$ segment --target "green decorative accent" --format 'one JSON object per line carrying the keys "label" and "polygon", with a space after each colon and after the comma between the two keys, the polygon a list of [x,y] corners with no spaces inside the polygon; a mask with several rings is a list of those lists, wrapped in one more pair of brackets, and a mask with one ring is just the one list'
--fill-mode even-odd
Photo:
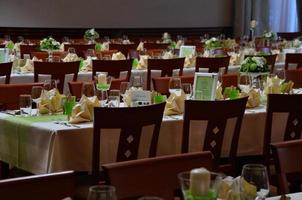
{"label": "green decorative accent", "polygon": [[263,57],[247,57],[242,63],[240,67],[240,72],[269,72],[269,67],[268,67],[266,59]]}
{"label": "green decorative accent", "polygon": [[226,87],[224,90],[224,94],[223,94],[225,98],[235,99],[239,98],[239,92],[240,94],[239,90],[234,87]]}
{"label": "green decorative accent", "polygon": [[158,96],[154,96],[154,104],[158,104],[162,103],[166,101],[167,97],[166,95],[156,95]]}
{"label": "green decorative accent", "polygon": [[68,116],[69,117],[71,116],[73,107],[77,104],[76,103],[75,98],[70,99],[72,100],[66,100],[64,103],[63,109],[64,107],[64,112],[63,114]]}
{"label": "green decorative accent", "polygon": [[96,86],[98,90],[109,90],[110,86],[110,84],[104,83],[99,84],[99,82]]}
{"label": "green decorative accent", "polygon": [[175,49],[176,47],[176,42],[174,41],[172,41],[169,46],[171,49]]}
{"label": "green decorative accent", "polygon": [[214,37],[210,39],[205,42],[205,48],[210,49],[221,48],[222,46],[222,45],[221,41]]}
{"label": "green decorative accent", "polygon": [[95,50],[97,51],[101,51],[102,47],[102,44],[100,43],[96,43],[95,46]]}
{"label": "green decorative accent", "polygon": [[80,72],[84,67],[84,59],[80,57]]}
{"label": "green decorative accent", "polygon": [[185,200],[216,200],[217,198],[217,193],[214,191],[210,191],[212,190],[208,191],[207,195],[205,196],[193,196],[190,191],[185,191]]}
{"label": "green decorative accent", "polygon": [[40,41],[40,50],[59,50],[60,48],[60,43],[50,36],[46,38],[44,38],[44,39]]}
{"label": "green decorative accent", "polygon": [[132,63],[132,67],[135,68],[137,68],[139,64],[139,62],[137,58],[135,58]]}
{"label": "green decorative accent", "polygon": [[6,45],[7,48],[13,50],[14,49],[14,45],[13,41],[9,41]]}
{"label": "green decorative accent", "polygon": [[96,32],[94,28],[90,29],[89,29],[85,31],[84,36],[85,39],[94,40],[98,38],[99,38],[99,36],[98,32]]}

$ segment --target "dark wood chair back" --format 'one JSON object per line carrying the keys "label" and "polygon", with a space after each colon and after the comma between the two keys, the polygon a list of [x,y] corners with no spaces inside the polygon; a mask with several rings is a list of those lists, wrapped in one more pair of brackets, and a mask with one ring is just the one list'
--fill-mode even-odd
{"label": "dark wood chair back", "polygon": [[65,75],[69,74],[73,74],[73,81],[76,81],[77,79],[79,69],[80,61],[75,61],[77,62],[34,62],[34,82],[38,82],[39,80],[39,75],[51,75],[51,79],[59,80],[57,87],[61,94],[62,92],[63,94],[65,79]]}
{"label": "dark wood chair back", "polygon": [[274,71],[276,60],[277,54],[274,54],[270,55],[245,55],[245,58],[250,57],[263,57],[266,59],[268,66],[269,64],[270,69],[270,73],[273,73]]}
{"label": "dark wood chair back", "polygon": [[289,65],[294,64],[295,64],[298,66],[296,67],[297,69],[302,67],[302,54],[300,53],[287,53],[285,59],[285,70],[288,70],[289,69]]}
{"label": "dark wood chair back", "polygon": [[192,153],[163,156],[152,158],[142,159],[109,164],[103,165],[106,183],[115,186],[118,198],[121,199],[133,199],[140,196],[157,196],[166,199],[174,199],[173,191],[180,188],[179,181],[177,176],[180,172],[189,171],[192,169],[197,168],[204,167],[211,171],[212,167],[212,154],[209,152],[199,152],[197,153]]}
{"label": "dark wood chair back", "polygon": [[[215,166],[217,170],[222,171],[228,174],[234,174],[238,143],[242,120],[244,113],[247,101],[247,97],[233,100],[215,101],[203,101],[189,100],[185,101],[184,120],[183,130],[182,149],[183,153],[190,151],[189,150],[190,124],[191,120],[203,120],[207,121],[206,135],[205,136],[203,150],[206,151],[211,151],[214,157]],[[228,157],[228,165],[222,165],[221,160],[222,147],[227,121],[227,120],[231,118],[236,118],[236,121],[232,136],[231,145]]]}
{"label": "dark wood chair back", "polygon": [[302,140],[292,140],[294,141],[289,141],[271,144],[273,156],[275,164],[276,172],[278,179],[278,189],[280,194],[286,194],[290,193],[287,175],[288,174],[298,173],[301,174],[302,170],[302,162],[300,162],[301,155],[302,149]]}
{"label": "dark wood chair back", "polygon": [[22,94],[31,94],[32,88],[34,86],[43,86],[43,83],[25,83],[21,84],[0,84],[0,106],[2,110],[15,110],[20,108],[19,103],[19,96]]}
{"label": "dark wood chair back", "polygon": [[288,113],[288,117],[286,123],[286,127],[283,138],[284,141],[300,139],[301,138],[302,124],[302,109],[301,105],[302,99],[302,95],[296,95],[274,94],[268,94],[267,109],[267,113],[265,127],[265,133],[263,147],[263,151],[265,162],[269,167],[271,156],[270,151],[270,147],[273,123],[273,115],[277,113]]}
{"label": "dark wood chair back", "polygon": [[287,81],[293,81],[294,83],[293,89],[294,88],[302,88],[302,69],[294,69],[290,70],[285,70],[285,76]]}
{"label": "dark wood chair back", "polygon": [[142,129],[144,126],[154,125],[153,133],[150,145],[148,157],[152,157],[156,156],[157,145],[158,141],[159,133],[162,120],[165,103],[153,105],[140,107],[107,108],[102,107],[94,108],[94,126],[93,139],[92,174],[96,182],[98,178],[100,164],[100,137],[102,133],[102,129],[121,129],[116,159],[117,162],[122,161],[133,160],[138,158],[138,153]]}
{"label": "dark wood chair back", "polygon": [[39,47],[39,45],[33,44],[30,45],[22,44],[20,46],[20,55],[22,59],[24,58],[24,54],[26,54],[30,56],[31,56],[31,52],[35,52],[40,50]]}
{"label": "dark wood chair back", "polygon": [[108,58],[112,58],[112,56],[113,54],[118,52],[118,50],[107,50],[105,51],[96,51],[95,53],[97,58],[100,59]]}
{"label": "dark wood chair back", "polygon": [[178,75],[178,76],[182,76],[183,72],[184,62],[185,58],[175,58],[171,59],[148,59],[147,79],[147,90],[150,90],[151,88],[151,74],[152,70],[161,70],[161,77],[168,76],[172,77],[173,75],[173,71],[175,70],[179,70]]}
{"label": "dark wood chair back", "polygon": [[239,74],[237,73],[230,73],[226,74],[223,74],[222,77],[222,88],[224,89],[226,87],[237,87],[238,85]]}
{"label": "dark wood chair back", "polygon": [[[48,52],[41,51],[37,51],[35,52],[31,52],[31,56],[32,58],[35,57],[39,59],[42,59],[43,61],[47,61],[49,56]],[[60,59],[62,59],[66,56],[67,52],[53,52],[53,56],[60,57]]]}
{"label": "dark wood chair back", "polygon": [[125,78],[125,81],[129,81],[130,80],[132,65],[132,60],[130,59],[128,60],[92,60],[92,78],[93,80],[97,72],[107,72],[109,76],[111,76],[115,78],[120,78],[120,73],[123,72],[127,72],[127,74]]}
{"label": "dark wood chair back", "polygon": [[[164,95],[169,95],[169,82],[171,78],[172,77],[154,77],[152,78],[153,88],[154,90]],[[181,79],[181,83],[189,83],[193,86],[194,78],[193,76],[180,76],[179,78]]]}
{"label": "dark wood chair back", "polygon": [[79,57],[85,58],[85,52],[89,49],[95,49],[95,44],[64,44],[64,51],[68,51],[69,48],[74,48],[76,53]]}
{"label": "dark wood chair back", "polygon": [[41,200],[39,199],[52,200],[61,200],[67,197],[73,198],[75,184],[73,171],[67,171],[65,172],[61,172],[49,174],[37,175],[17,178],[2,180],[0,182],[0,189],[1,199],[19,200],[22,199]]}
{"label": "dark wood chair back", "polygon": [[3,76],[5,76],[5,84],[9,84],[10,82],[11,72],[12,68],[12,64],[14,63],[10,62],[7,62],[9,63],[0,63],[0,77]]}
{"label": "dark wood chair back", "polygon": [[134,43],[128,44],[122,44],[114,43],[110,43],[109,46],[109,50],[117,50],[124,54],[125,56],[126,57],[127,57],[129,52],[131,51],[129,50],[136,50],[137,46],[138,45]]}
{"label": "dark wood chair back", "polygon": [[147,42],[145,43],[144,44],[144,48],[148,50],[151,49],[159,49],[164,50],[168,48],[169,44],[163,43],[151,43]]}
{"label": "dark wood chair back", "polygon": [[221,68],[225,68],[224,73],[225,75],[228,71],[228,68],[230,60],[230,56],[224,56],[222,57],[198,57],[196,58],[196,62],[195,71],[198,72],[199,72],[199,68],[209,68],[209,73],[215,72],[219,72],[220,67]]}

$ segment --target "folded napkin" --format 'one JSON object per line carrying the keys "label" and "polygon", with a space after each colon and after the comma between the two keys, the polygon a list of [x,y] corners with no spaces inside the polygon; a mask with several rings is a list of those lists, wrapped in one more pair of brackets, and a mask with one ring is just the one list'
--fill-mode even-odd
{"label": "folded napkin", "polygon": [[65,95],[61,95],[57,89],[53,89],[49,91],[43,90],[41,95],[38,101],[38,109],[40,114],[45,114],[63,112],[62,101],[65,97]]}
{"label": "folded napkin", "polygon": [[73,107],[71,115],[69,122],[72,123],[79,123],[93,121],[94,117],[94,107],[99,107],[100,105],[100,103],[97,97],[96,96],[92,97],[86,97],[84,94],[81,98],[80,102]]}
{"label": "folded napkin", "polygon": [[281,94],[281,85],[284,80],[281,79],[276,76],[272,77],[267,77],[267,80],[263,83],[264,87],[264,93],[267,94]]}
{"label": "folded napkin", "polygon": [[16,52],[20,52],[20,45],[25,43],[21,42],[17,42],[16,44],[15,42],[14,48]]}
{"label": "folded napkin", "polygon": [[141,41],[137,47],[137,51],[144,51],[144,43],[142,42]]}
{"label": "folded napkin", "polygon": [[123,101],[125,104],[125,106],[130,107],[131,107],[132,103],[132,100],[131,95],[132,91],[138,90],[142,90],[140,91],[144,90],[141,88],[131,87],[127,90],[126,90],[125,94],[122,95]]}
{"label": "folded napkin", "polygon": [[148,63],[148,59],[151,58],[149,55],[141,55],[137,66],[137,69],[147,69]]}
{"label": "folded napkin", "polygon": [[247,92],[242,92],[240,93],[240,97],[244,97],[248,96],[248,98],[246,106],[248,108],[254,108],[260,105],[261,99],[260,92],[257,90],[253,88]]}
{"label": "folded napkin", "polygon": [[281,93],[285,93],[290,94],[292,91],[294,84],[294,82],[290,81],[286,82],[284,81],[281,85]]}
{"label": "folded napkin", "polygon": [[195,66],[196,62],[196,56],[192,55],[189,55],[185,57],[185,61],[184,66],[185,68],[189,68]]}
{"label": "folded napkin", "polygon": [[162,59],[170,59],[174,58],[174,56],[172,52],[173,51],[167,51],[167,53],[166,51],[162,57]]}
{"label": "folded napkin", "polygon": [[222,85],[218,80],[216,90],[216,100],[224,100],[224,97],[222,93]]}
{"label": "folded napkin", "polygon": [[233,49],[237,47],[239,45],[237,44],[235,39],[228,39],[230,38],[227,39],[222,41],[223,47],[229,49]]}
{"label": "folded napkin", "polygon": [[120,52],[116,52],[118,53],[113,53],[112,58],[112,60],[126,60],[126,59],[125,55]]}
{"label": "folded napkin", "polygon": [[101,51],[108,51],[109,50],[109,46],[110,42],[103,42],[101,46]]}
{"label": "folded napkin", "polygon": [[210,57],[211,54],[209,50],[205,50],[202,56],[203,57]]}
{"label": "folded napkin", "polygon": [[87,57],[87,59],[82,61],[83,65],[82,63],[81,71],[84,71],[89,72],[87,71],[92,71],[92,58],[91,57]]}
{"label": "folded napkin", "polygon": [[171,93],[169,97],[166,101],[165,109],[164,111],[164,115],[175,115],[182,114],[184,111],[184,102],[186,98],[186,96],[184,92],[182,90],[180,95],[176,95],[175,93]]}
{"label": "folded napkin", "polygon": [[28,59],[26,61],[25,65],[22,67],[20,67],[20,71],[23,73],[27,73],[35,71],[34,70],[33,63],[36,61],[42,62],[42,59],[39,59],[35,57],[33,57],[32,60]]}
{"label": "folded napkin", "polygon": [[64,62],[73,62],[78,61],[81,59],[76,55],[78,54],[73,53],[69,53],[65,56],[66,57],[61,60]]}
{"label": "folded napkin", "polygon": [[131,44],[130,40],[126,39],[128,40],[124,40],[123,39],[122,44]]}
{"label": "folded napkin", "polygon": [[241,61],[241,54],[233,52],[231,52],[227,54],[230,56],[230,65],[240,65]]}

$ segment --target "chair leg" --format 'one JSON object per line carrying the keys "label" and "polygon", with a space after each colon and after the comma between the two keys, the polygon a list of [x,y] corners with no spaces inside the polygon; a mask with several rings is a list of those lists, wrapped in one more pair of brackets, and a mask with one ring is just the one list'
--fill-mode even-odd
{"label": "chair leg", "polygon": [[9,164],[6,163],[2,161],[0,161],[0,179],[4,179],[9,177]]}

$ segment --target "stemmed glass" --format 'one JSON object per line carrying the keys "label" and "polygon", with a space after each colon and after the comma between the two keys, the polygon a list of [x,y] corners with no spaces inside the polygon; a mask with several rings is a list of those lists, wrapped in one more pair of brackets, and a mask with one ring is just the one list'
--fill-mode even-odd
{"label": "stemmed glass", "polygon": [[269,193],[269,183],[267,171],[265,166],[260,164],[248,164],[243,166],[243,168],[240,181],[240,189],[244,199],[264,200],[265,198]]}
{"label": "stemmed glass", "polygon": [[240,73],[239,79],[238,82],[238,87],[239,87],[241,91],[246,92],[248,92],[250,90],[251,86],[251,79],[249,75],[245,73]]}
{"label": "stemmed glass", "polygon": [[40,98],[43,88],[42,86],[33,86],[31,92],[32,101],[35,103],[35,107],[36,107],[38,103],[38,99]]}
{"label": "stemmed glass", "polygon": [[119,107],[120,103],[120,90],[111,90],[109,91],[108,102],[108,107]]}
{"label": "stemmed glass", "polygon": [[143,81],[142,76],[138,75],[136,75],[134,76],[133,77],[131,82],[133,83],[131,84],[133,88],[134,87],[138,89],[140,88],[141,90],[143,87]]}
{"label": "stemmed glass", "polygon": [[44,82],[43,89],[49,91],[49,90],[56,89],[57,88],[58,80],[50,79],[52,80],[45,80]]}
{"label": "stemmed glass", "polygon": [[273,75],[278,77],[280,79],[285,79],[286,78],[285,75],[285,68],[283,67],[276,67],[274,71]]}
{"label": "stemmed glass", "polygon": [[169,92],[170,94],[174,93],[175,95],[180,96],[181,94],[181,79],[178,77],[171,77],[170,81],[169,82]]}
{"label": "stemmed glass", "polygon": [[21,95],[20,96],[20,114],[23,116],[31,116],[32,106],[32,102],[31,95],[23,94]]}
{"label": "stemmed glass", "polygon": [[76,54],[75,48],[71,47],[68,48],[68,53],[72,54]]}
{"label": "stemmed glass", "polygon": [[96,186],[91,186],[89,189],[88,197],[87,200],[114,200],[118,199],[116,197],[115,187],[114,186],[106,185],[98,185]]}
{"label": "stemmed glass", "polygon": [[189,83],[183,83],[182,85],[182,89],[186,95],[186,99],[188,100],[192,99],[192,94],[193,96],[192,89],[192,85]]}
{"label": "stemmed glass", "polygon": [[86,96],[87,97],[91,97],[95,96],[95,87],[93,82],[84,82],[83,85],[82,90],[82,94]]}

